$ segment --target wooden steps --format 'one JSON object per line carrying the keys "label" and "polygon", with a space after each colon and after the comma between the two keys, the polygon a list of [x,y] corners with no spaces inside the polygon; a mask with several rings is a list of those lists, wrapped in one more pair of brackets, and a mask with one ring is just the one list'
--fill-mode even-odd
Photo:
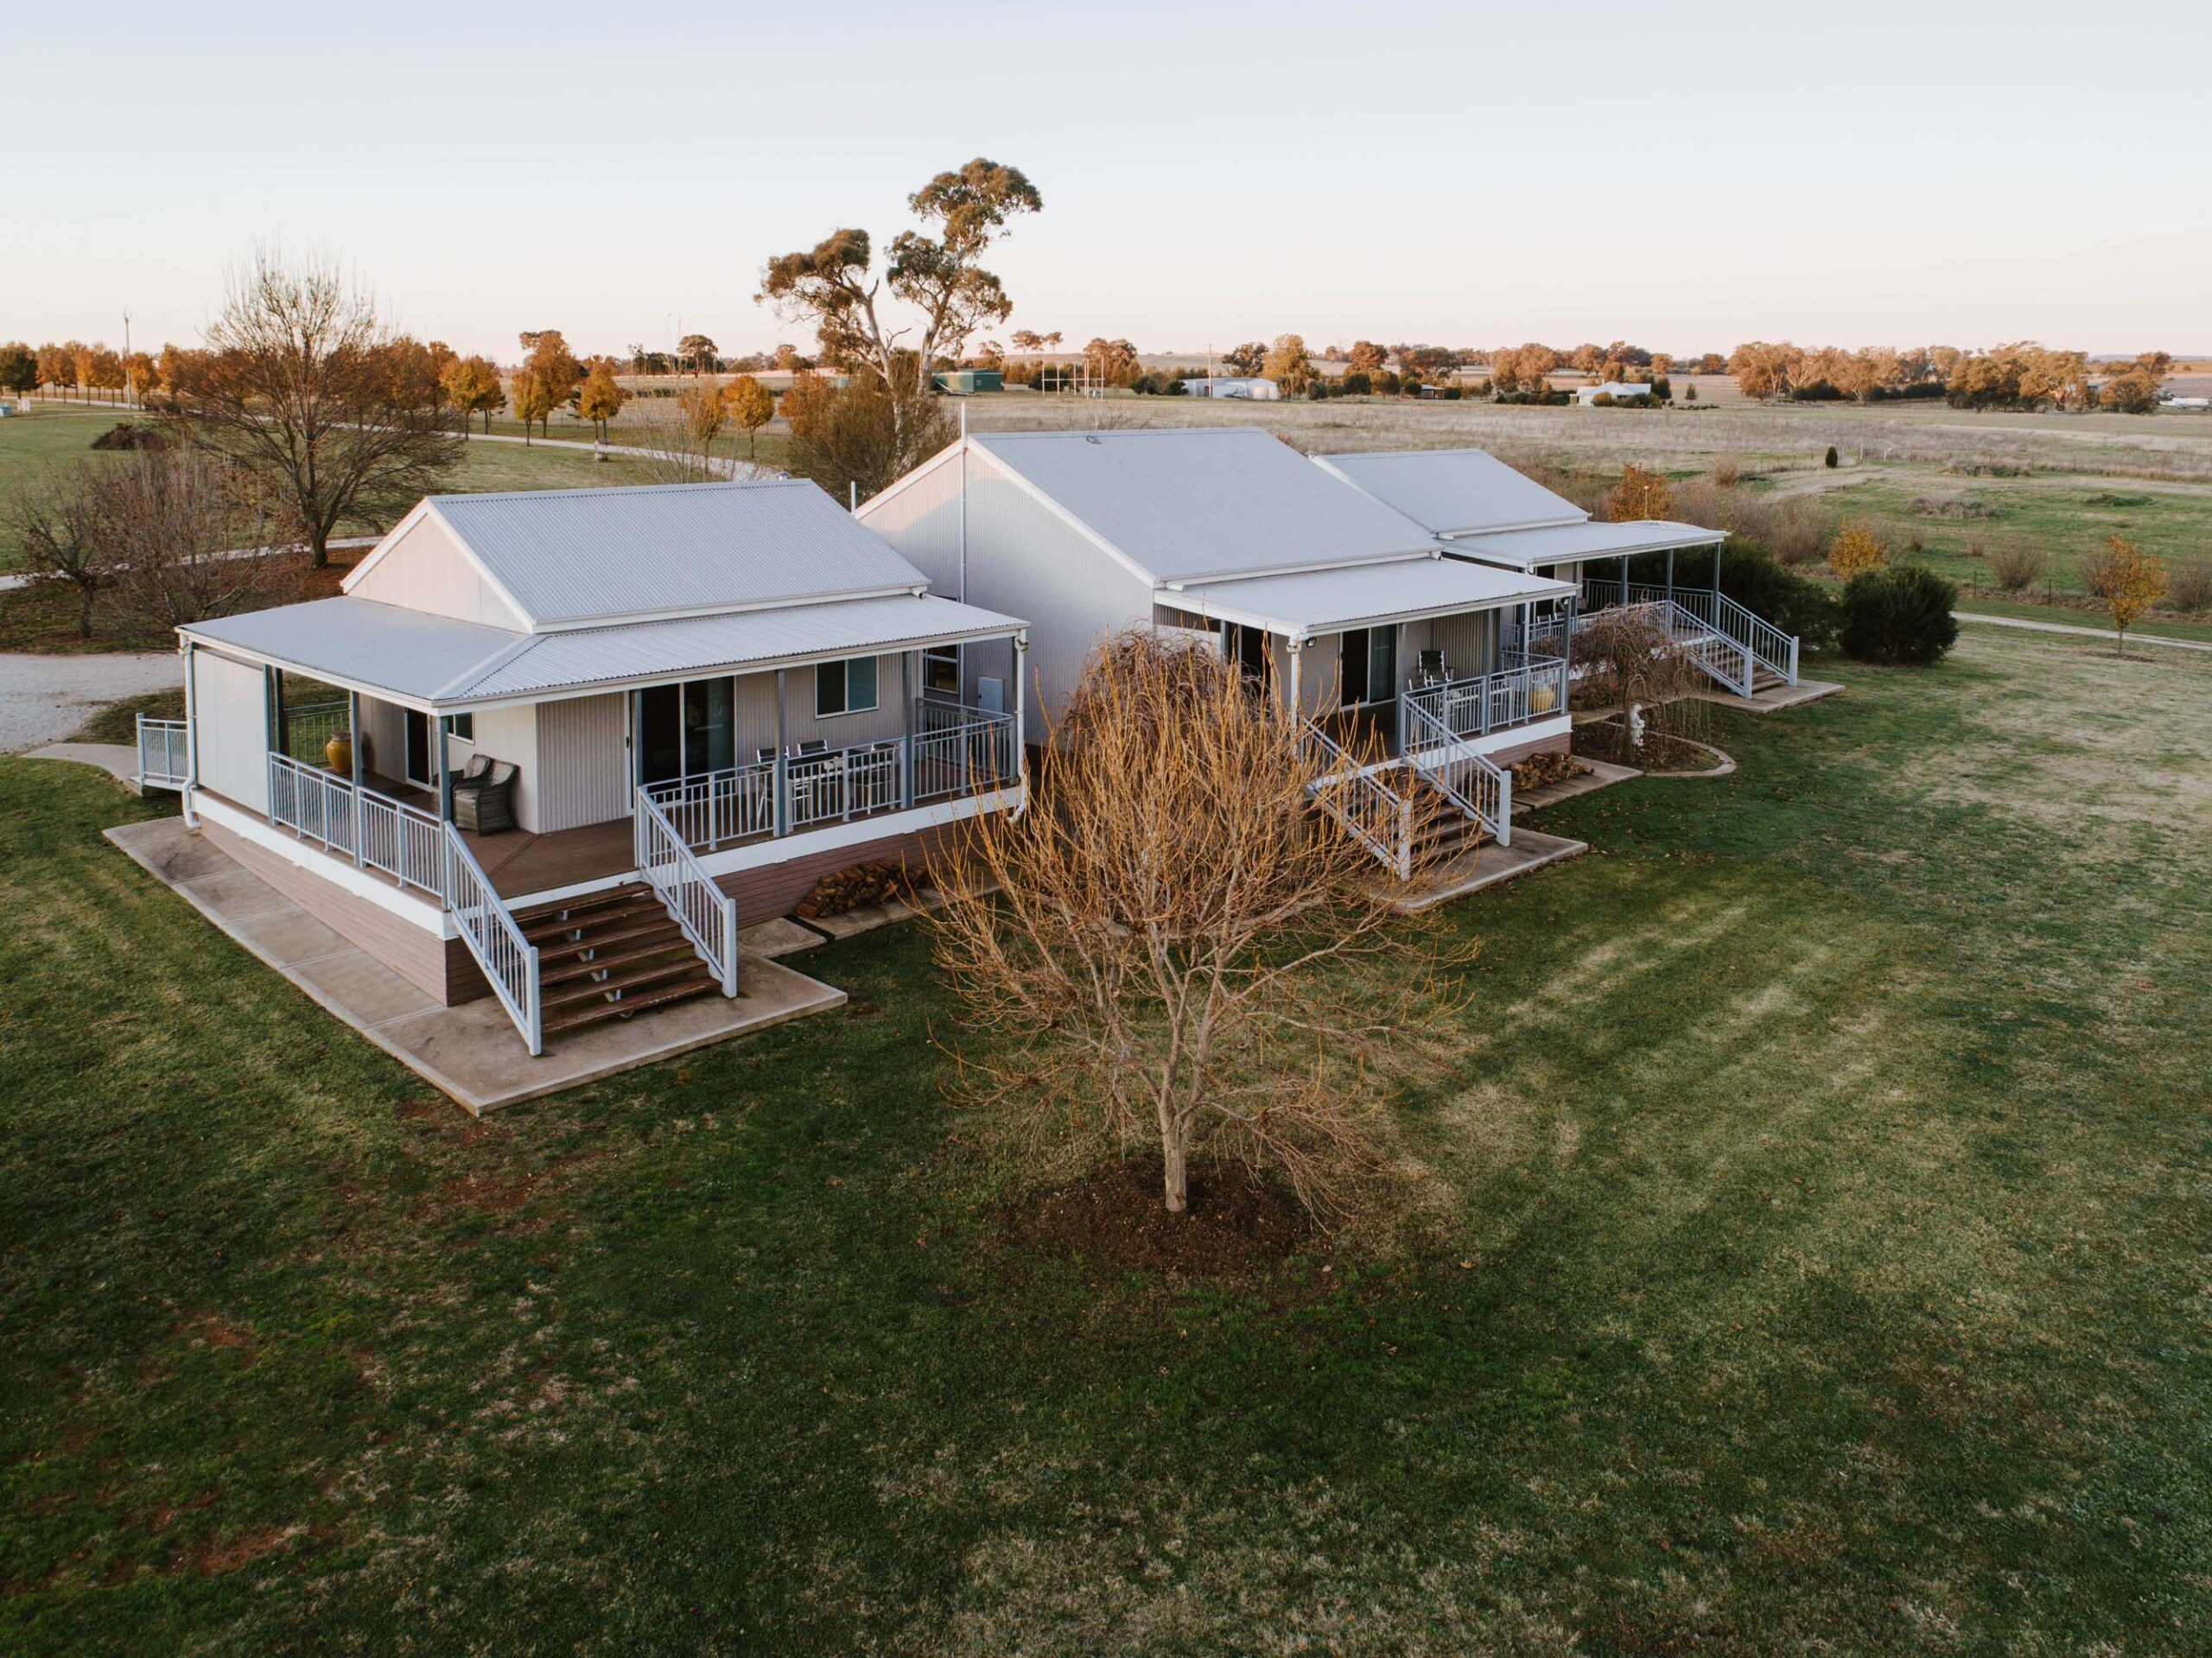
{"label": "wooden steps", "polygon": [[543,1033],[549,1037],[718,992],[721,987],[658,897],[644,883],[630,883],[606,891],[531,907],[515,913],[525,938],[539,950]]}

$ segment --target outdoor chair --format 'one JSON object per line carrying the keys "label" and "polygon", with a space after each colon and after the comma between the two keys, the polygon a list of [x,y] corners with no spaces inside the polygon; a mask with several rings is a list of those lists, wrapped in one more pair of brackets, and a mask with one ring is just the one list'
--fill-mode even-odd
{"label": "outdoor chair", "polygon": [[454,786],[454,820],[457,828],[481,835],[513,829],[512,794],[519,767],[511,762],[486,760],[485,772],[473,777],[467,775]]}
{"label": "outdoor chair", "polygon": [[1450,677],[1441,649],[1423,649],[1417,653],[1417,672],[1423,684],[1429,685],[1447,682]]}

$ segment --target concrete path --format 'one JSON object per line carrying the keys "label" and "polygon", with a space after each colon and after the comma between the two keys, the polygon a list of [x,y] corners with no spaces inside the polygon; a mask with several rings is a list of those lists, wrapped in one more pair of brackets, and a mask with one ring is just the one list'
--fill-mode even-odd
{"label": "concrete path", "polygon": [[501,1005],[491,996],[447,1007],[305,911],[175,817],[111,828],[105,837],[231,937],[339,1020],[474,1114],[577,1085],[845,1003],[846,994],[741,947],[740,996],[708,995],[549,1040],[544,1054],[532,1058]]}
{"label": "concrete path", "polygon": [[[2110,629],[1980,613],[1954,612],[1956,620],[2030,631],[2110,641],[2115,637]],[[2180,639],[2137,632],[2128,635],[2128,645],[2159,645],[2199,651],[2212,651],[2212,642]]]}
{"label": "concrete path", "polygon": [[1394,889],[1393,905],[1401,913],[1417,913],[1586,852],[1587,842],[1543,834],[1516,824],[1510,847],[1487,840],[1472,854],[1464,854],[1409,885]]}
{"label": "concrete path", "polygon": [[130,745],[86,743],[60,743],[29,751],[25,758],[38,759],[59,759],[89,765],[106,771],[117,779],[136,789],[138,761],[137,749]]}
{"label": "concrete path", "polygon": [[67,740],[96,708],[127,697],[182,686],[181,659],[172,651],[69,655],[0,653],[0,753],[13,753]]}

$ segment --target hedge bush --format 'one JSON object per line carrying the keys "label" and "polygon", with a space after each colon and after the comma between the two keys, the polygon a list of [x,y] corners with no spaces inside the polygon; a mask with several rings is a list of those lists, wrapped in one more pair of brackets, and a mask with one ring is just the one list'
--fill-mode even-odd
{"label": "hedge bush", "polygon": [[1953,611],[1958,593],[1953,583],[1919,566],[1889,566],[1856,576],[1846,584],[1842,595],[1840,642],[1847,654],[1871,662],[1924,665],[1936,661],[1955,644],[1959,630]]}

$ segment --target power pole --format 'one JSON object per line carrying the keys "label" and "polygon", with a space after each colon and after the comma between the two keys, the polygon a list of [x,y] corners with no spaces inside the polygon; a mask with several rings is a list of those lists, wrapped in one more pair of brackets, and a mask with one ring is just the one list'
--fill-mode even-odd
{"label": "power pole", "polygon": [[124,336],[123,361],[126,381],[126,407],[135,404],[135,384],[130,365],[130,314],[126,306],[123,312],[123,333]]}

